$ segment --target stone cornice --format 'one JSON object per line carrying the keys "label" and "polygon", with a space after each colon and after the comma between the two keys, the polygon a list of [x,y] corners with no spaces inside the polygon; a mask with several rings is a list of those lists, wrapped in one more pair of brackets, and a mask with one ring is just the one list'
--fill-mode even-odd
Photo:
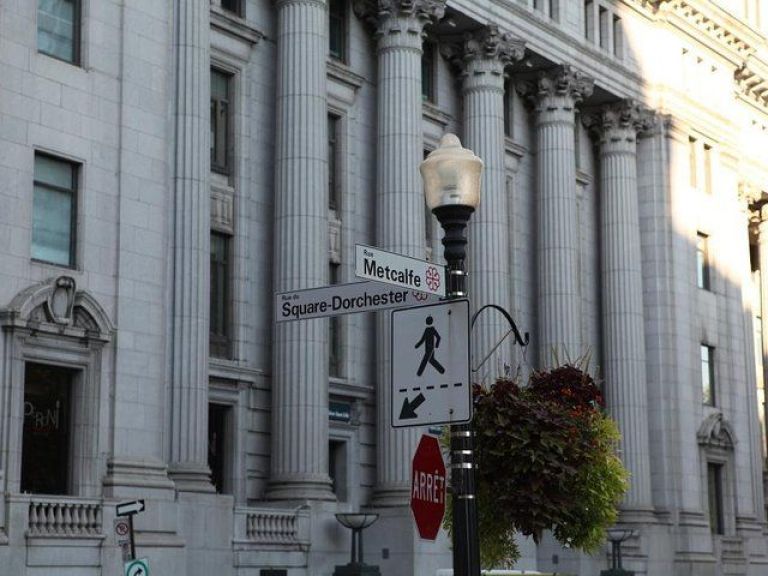
{"label": "stone cornice", "polygon": [[632,0],[637,4],[650,6],[658,19],[665,20],[682,31],[688,34],[694,39],[719,53],[723,57],[737,64],[755,51],[755,47],[762,42],[760,36],[742,22],[712,2],[701,0]]}

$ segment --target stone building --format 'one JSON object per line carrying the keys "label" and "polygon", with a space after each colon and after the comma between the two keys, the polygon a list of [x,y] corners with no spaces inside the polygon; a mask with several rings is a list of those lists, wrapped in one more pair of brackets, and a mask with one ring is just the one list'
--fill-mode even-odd
{"label": "stone building", "polygon": [[[451,565],[448,539],[419,540],[408,509],[410,459],[422,430],[389,427],[389,341],[386,315],[354,314],[321,320],[273,323],[274,293],[353,281],[355,243],[440,261],[439,225],[425,209],[418,164],[448,130],[485,161],[481,204],[469,226],[472,307],[494,302],[508,310],[532,339],[526,352],[505,341],[475,373],[479,381],[588,354],[604,379],[608,404],[623,434],[621,455],[633,478],[619,522],[636,533],[625,545],[625,565],[640,575],[768,574],[763,475],[766,451],[763,385],[768,353],[768,281],[760,282],[768,257],[768,3],[760,0],[11,0],[0,3],[0,538],[0,573],[22,576],[118,574],[122,561],[113,530],[116,502],[142,498],[148,509],[136,517],[138,555],[149,558],[153,573],[180,575],[328,575],[348,558],[349,534],[333,517],[339,511],[373,510],[380,520],[365,532],[367,559],[385,575],[430,575]],[[523,542],[520,567],[592,576],[608,566],[607,549],[589,558],[545,542]],[[474,359],[485,356],[507,327],[491,314],[473,332]]]}

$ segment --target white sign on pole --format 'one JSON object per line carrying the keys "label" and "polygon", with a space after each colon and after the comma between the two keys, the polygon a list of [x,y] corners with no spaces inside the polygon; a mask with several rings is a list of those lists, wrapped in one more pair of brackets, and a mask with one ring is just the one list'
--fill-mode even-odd
{"label": "white sign on pole", "polygon": [[145,504],[143,499],[141,500],[132,501],[121,503],[116,505],[116,515],[119,517],[131,515],[136,514],[145,510]]}
{"label": "white sign on pole", "polygon": [[307,319],[353,313],[384,310],[399,307],[406,307],[439,301],[439,297],[414,290],[400,289],[377,282],[356,282],[276,294],[274,314],[276,322]]}
{"label": "white sign on pole", "polygon": [[129,520],[124,517],[118,517],[114,519],[114,527],[117,545],[121,548],[123,561],[127,562],[131,560],[130,538],[131,538]]}
{"label": "white sign on pole", "polygon": [[149,562],[147,558],[133,560],[124,563],[124,576],[150,576],[149,566]]}
{"label": "white sign on pole", "polygon": [[392,427],[402,427],[466,423],[472,418],[469,354],[469,302],[465,298],[428,305],[396,310],[391,313],[391,349]]}
{"label": "white sign on pole", "polygon": [[356,244],[356,264],[355,273],[357,277],[412,289],[443,297],[445,296],[446,282],[445,267],[422,260],[364,245]]}

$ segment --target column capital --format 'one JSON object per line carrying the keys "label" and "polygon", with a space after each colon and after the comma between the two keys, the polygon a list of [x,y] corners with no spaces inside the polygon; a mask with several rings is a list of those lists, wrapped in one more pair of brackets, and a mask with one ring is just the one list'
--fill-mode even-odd
{"label": "column capital", "polygon": [[581,72],[573,69],[570,65],[560,65],[540,72],[535,80],[520,83],[517,87],[518,93],[530,104],[541,110],[544,101],[548,107],[552,106],[555,100],[562,100],[560,107],[571,108],[592,94],[594,86],[594,80]]}
{"label": "column capital", "polygon": [[443,17],[447,0],[353,0],[353,10],[358,17],[372,26],[380,39],[396,33],[409,32],[415,32],[419,37],[419,41],[424,28],[430,22],[439,20]]}
{"label": "column capital", "polygon": [[617,102],[604,105],[596,109],[587,111],[583,116],[582,120],[584,125],[592,134],[596,136],[601,144],[620,141],[635,141],[639,133],[652,129],[654,125],[654,116],[653,112],[643,107],[633,99],[625,99]]}
{"label": "column capital", "polygon": [[465,78],[474,74],[485,75],[489,72],[498,76],[502,75],[506,66],[522,60],[525,52],[525,41],[515,38],[511,34],[500,31],[498,25],[487,25],[473,32],[466,33],[460,43],[448,44],[441,46],[441,53],[453,64],[459,69]]}

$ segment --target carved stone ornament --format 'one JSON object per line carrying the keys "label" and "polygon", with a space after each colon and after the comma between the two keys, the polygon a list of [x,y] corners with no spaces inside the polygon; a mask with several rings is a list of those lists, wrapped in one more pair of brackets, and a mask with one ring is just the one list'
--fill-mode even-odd
{"label": "carved stone ornament", "polygon": [[353,0],[353,10],[358,17],[372,26],[380,33],[385,33],[391,25],[390,21],[394,18],[410,18],[420,21],[422,26],[431,21],[438,21],[444,16],[446,0]]}
{"label": "carved stone ornament", "polygon": [[441,54],[464,73],[467,73],[468,66],[471,62],[479,60],[495,60],[503,67],[522,60],[525,53],[525,44],[523,40],[514,38],[511,34],[500,31],[497,25],[488,25],[476,31],[465,34],[463,41],[459,44],[447,44],[441,46]]}
{"label": "carved stone ornament", "polygon": [[557,97],[570,99],[574,105],[591,96],[594,88],[594,80],[588,77],[579,71],[575,70],[569,65],[559,65],[550,69],[539,72],[538,77],[532,81],[519,83],[517,87],[518,93],[531,105],[538,106],[544,99]]}
{"label": "carved stone ornament", "polygon": [[625,99],[584,113],[582,119],[584,126],[595,136],[599,139],[614,138],[619,137],[624,133],[633,138],[639,133],[649,131],[655,124],[655,116],[653,112],[643,107],[633,99]]}
{"label": "carved stone ornament", "polygon": [[697,440],[700,445],[706,447],[732,450],[736,444],[736,439],[731,425],[724,418],[722,413],[718,412],[706,418],[699,428],[697,435]]}
{"label": "carved stone ornament", "polygon": [[55,279],[53,290],[50,291],[46,304],[48,314],[54,323],[59,324],[68,325],[72,324],[74,301],[76,289],[76,283],[73,277],[66,276],[62,276]]}

